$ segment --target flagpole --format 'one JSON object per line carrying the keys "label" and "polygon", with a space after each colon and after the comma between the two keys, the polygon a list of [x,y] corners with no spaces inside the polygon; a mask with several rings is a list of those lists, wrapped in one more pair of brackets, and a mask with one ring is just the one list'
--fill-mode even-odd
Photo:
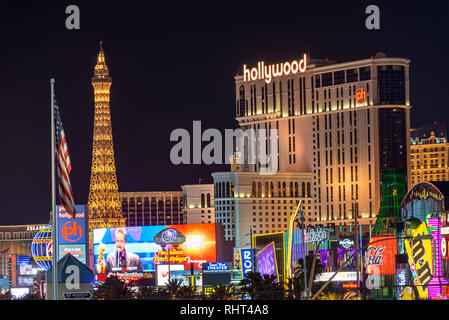
{"label": "flagpole", "polygon": [[54,101],[54,88],[55,78],[50,78],[51,90],[51,150],[51,193],[52,201],[51,205],[52,219],[52,241],[53,255],[52,274],[53,286],[54,300],[58,300],[57,275],[57,269],[58,243],[57,234],[58,230],[56,214],[56,197],[55,174],[55,136]]}

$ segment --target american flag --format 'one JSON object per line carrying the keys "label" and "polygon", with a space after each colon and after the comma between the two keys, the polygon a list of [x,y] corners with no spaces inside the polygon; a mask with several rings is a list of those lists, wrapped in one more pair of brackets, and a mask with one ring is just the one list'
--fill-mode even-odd
{"label": "american flag", "polygon": [[74,219],[76,216],[76,211],[73,196],[69,175],[71,171],[71,163],[61,118],[59,110],[55,100],[54,107],[54,115],[56,134],[55,140],[56,144],[55,156],[56,158],[56,164],[58,176],[58,185],[60,201],[61,204]]}

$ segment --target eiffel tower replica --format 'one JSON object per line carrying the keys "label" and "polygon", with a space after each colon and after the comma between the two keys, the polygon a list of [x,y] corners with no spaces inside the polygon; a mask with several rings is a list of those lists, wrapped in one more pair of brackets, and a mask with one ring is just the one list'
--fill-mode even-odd
{"label": "eiffel tower replica", "polygon": [[124,227],[126,224],[126,220],[122,215],[121,204],[119,196],[114,154],[111,122],[110,103],[110,87],[112,83],[108,68],[105,61],[105,57],[101,40],[100,43],[100,49],[92,80],[92,84],[94,88],[95,109],[92,160],[90,188],[88,203],[88,208],[89,250],[89,267],[93,269],[94,265],[93,250],[93,230],[97,228],[103,228]]}

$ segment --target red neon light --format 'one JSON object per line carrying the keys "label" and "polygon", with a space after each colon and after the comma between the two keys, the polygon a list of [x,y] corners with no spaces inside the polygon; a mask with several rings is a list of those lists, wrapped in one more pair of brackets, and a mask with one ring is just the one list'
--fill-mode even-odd
{"label": "red neon light", "polygon": [[353,289],[357,288],[357,284],[352,282],[348,282],[350,283],[346,283],[342,284],[342,287],[345,289]]}
{"label": "red neon light", "polygon": [[360,104],[362,104],[366,101],[367,97],[367,93],[366,92],[363,88],[358,88],[355,94],[356,102]]}

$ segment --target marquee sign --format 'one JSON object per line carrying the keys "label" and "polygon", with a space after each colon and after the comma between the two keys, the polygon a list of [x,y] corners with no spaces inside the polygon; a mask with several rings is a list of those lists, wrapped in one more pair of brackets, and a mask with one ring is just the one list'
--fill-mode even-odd
{"label": "marquee sign", "polygon": [[304,73],[306,69],[307,60],[306,53],[301,60],[295,60],[291,62],[287,62],[265,66],[265,62],[258,62],[257,66],[250,69],[248,69],[246,64],[243,66],[244,82],[251,81],[260,80],[264,80],[268,84],[271,82],[272,78],[279,77],[285,75],[296,74],[299,72]]}

